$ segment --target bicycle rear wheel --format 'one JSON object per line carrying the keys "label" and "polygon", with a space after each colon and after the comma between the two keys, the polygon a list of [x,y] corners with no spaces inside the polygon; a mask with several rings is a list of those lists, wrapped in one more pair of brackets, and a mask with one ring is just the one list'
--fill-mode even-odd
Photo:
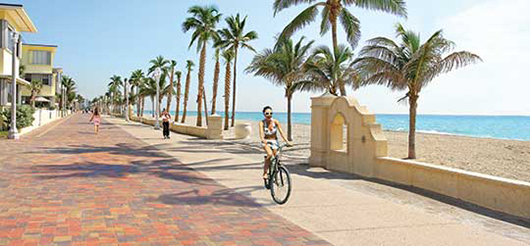
{"label": "bicycle rear wheel", "polygon": [[283,166],[279,166],[277,172],[273,175],[270,183],[271,193],[273,199],[276,203],[281,205],[286,203],[290,195],[291,191],[291,180],[290,175],[287,169]]}

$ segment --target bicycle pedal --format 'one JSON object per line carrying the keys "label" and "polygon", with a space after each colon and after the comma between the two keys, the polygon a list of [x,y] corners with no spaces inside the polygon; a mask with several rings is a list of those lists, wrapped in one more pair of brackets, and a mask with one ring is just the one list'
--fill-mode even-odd
{"label": "bicycle pedal", "polygon": [[270,189],[270,185],[268,181],[264,179],[264,184],[266,189]]}

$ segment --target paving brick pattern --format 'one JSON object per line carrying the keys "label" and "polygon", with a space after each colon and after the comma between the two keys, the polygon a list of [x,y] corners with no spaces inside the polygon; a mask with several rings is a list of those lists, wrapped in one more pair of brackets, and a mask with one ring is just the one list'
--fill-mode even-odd
{"label": "paving brick pattern", "polygon": [[50,124],[29,134],[18,141],[0,141],[0,245],[328,245],[328,243],[294,224],[276,215],[233,190],[227,188],[188,167],[183,167],[177,160],[161,153],[112,124],[104,123],[99,135],[93,135],[92,126],[87,121],[89,115],[77,114],[61,122]]}

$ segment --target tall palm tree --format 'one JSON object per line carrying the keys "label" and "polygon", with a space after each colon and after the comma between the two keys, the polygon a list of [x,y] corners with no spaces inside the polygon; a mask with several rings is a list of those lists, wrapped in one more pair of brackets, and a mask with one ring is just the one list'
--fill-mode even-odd
{"label": "tall palm tree", "polygon": [[31,80],[30,84],[28,85],[27,86],[27,87],[30,91],[31,94],[30,99],[32,107],[35,108],[35,99],[36,97],[40,92],[43,86],[42,81],[40,80]]}
{"label": "tall palm tree", "polygon": [[65,104],[70,106],[73,99],[71,95],[73,94],[75,97],[76,86],[76,82],[71,77],[64,75],[61,82],[66,91],[65,96]]}
{"label": "tall palm tree", "polygon": [[273,5],[274,15],[283,10],[292,6],[306,3],[312,5],[304,10],[285,27],[281,34],[281,38],[289,37],[297,31],[308,25],[315,20],[319,12],[319,7],[322,7],[322,18],[320,28],[320,33],[323,37],[331,28],[332,33],[333,51],[339,48],[339,43],[337,39],[337,23],[339,19],[346,33],[346,37],[352,48],[355,48],[361,36],[360,29],[360,21],[346,8],[351,6],[394,14],[399,16],[406,17],[407,15],[405,0],[322,0],[316,3],[315,0],[275,0]]}
{"label": "tall palm tree", "polygon": [[215,58],[216,62],[214,72],[213,86],[212,101],[212,105],[211,114],[215,114],[216,112],[216,102],[219,78],[220,70],[220,48],[216,48],[215,54]]}
{"label": "tall palm tree", "polygon": [[171,108],[171,103],[174,85],[174,82],[175,68],[177,64],[178,63],[174,60],[170,60],[169,63],[168,69],[169,81],[169,86],[171,89],[169,90],[168,88],[167,93],[167,99],[166,108],[168,111],[169,112]]}
{"label": "tall palm tree", "polygon": [[304,83],[304,90],[327,90],[334,95],[338,95],[339,90],[342,96],[346,96],[345,85],[351,85],[355,88],[357,88],[360,82],[359,74],[352,64],[353,53],[350,48],[345,45],[339,45],[338,49],[334,53],[326,46],[320,46],[315,49],[312,56],[305,65],[305,69],[311,82],[311,83]]}
{"label": "tall palm tree", "polygon": [[115,113],[116,107],[116,103],[117,99],[116,97],[119,91],[119,87],[121,87],[123,83],[120,76],[116,75],[114,75],[109,79],[111,80],[108,85],[109,86],[109,90],[111,93],[113,108],[114,113]]}
{"label": "tall palm tree", "polygon": [[181,88],[181,82],[182,72],[180,71],[176,71],[175,74],[177,80],[176,87],[176,107],[175,118],[174,122],[178,122],[179,118],[180,108]]}
{"label": "tall palm tree", "polygon": [[278,45],[273,49],[266,49],[254,57],[250,65],[247,67],[246,72],[254,73],[254,75],[266,78],[276,85],[284,87],[287,101],[288,140],[292,142],[292,125],[291,116],[292,106],[291,104],[292,98],[295,92],[304,88],[303,84],[308,83],[304,69],[304,65],[306,62],[309,55],[309,51],[314,41],[311,41],[303,44],[304,38],[303,36],[295,45],[291,39],[279,40]]}
{"label": "tall palm tree", "polygon": [[231,16],[225,19],[226,23],[228,24],[228,28],[220,29],[219,34],[220,38],[216,45],[217,46],[229,49],[234,52],[233,76],[232,111],[231,126],[233,127],[235,123],[236,90],[237,70],[237,60],[239,48],[245,48],[255,52],[255,49],[247,43],[258,38],[257,32],[252,31],[245,33],[244,30],[246,22],[247,16],[241,19],[239,13],[235,16]]}
{"label": "tall palm tree", "polygon": [[[140,108],[140,113],[139,117],[143,119],[143,115],[145,106],[145,99],[146,97],[150,97],[152,102],[153,102],[153,110],[154,108],[154,99],[153,99],[156,94],[156,83],[155,85],[153,78],[143,77],[139,87],[140,103],[141,107]],[[154,109],[152,113],[154,116]]]}
{"label": "tall palm tree", "polygon": [[224,115],[225,113],[224,122],[224,130],[228,130],[229,128],[229,105],[230,93],[231,71],[231,63],[234,57],[234,53],[229,49],[227,49],[223,51],[222,56],[224,60],[225,64],[225,71],[224,102]]}
{"label": "tall palm tree", "polygon": [[199,74],[198,92],[197,101],[197,126],[202,126],[202,99],[204,87],[204,72],[206,60],[206,53],[207,43],[216,39],[217,33],[215,28],[220,19],[221,15],[215,6],[193,6],[189,8],[188,13],[192,14],[192,17],[188,17],[182,25],[183,32],[187,32],[192,29],[194,30],[189,47],[190,48],[197,40],[197,51],[200,51]]}
{"label": "tall palm tree", "polygon": [[447,54],[453,50],[455,46],[453,42],[443,37],[442,30],[436,32],[422,45],[420,35],[404,28],[400,23],[396,28],[397,37],[402,41],[398,44],[389,38],[379,37],[368,40],[368,45],[363,48],[361,52],[361,57],[354,62],[363,75],[363,84],[375,84],[384,85],[393,90],[405,90],[408,92],[398,101],[403,101],[408,99],[409,109],[409,132],[408,159],[416,159],[415,146],[415,133],[417,102],[421,90],[429,84],[433,79],[441,74],[481,61],[480,57],[467,51],[460,51]]}
{"label": "tall palm tree", "polygon": [[141,69],[137,69],[132,72],[130,81],[132,86],[134,86],[135,89],[136,87],[136,91],[135,93],[137,98],[136,103],[137,101],[137,116],[140,117],[140,109],[142,101],[141,97],[140,96],[140,90],[141,86],[144,81],[144,74],[142,70]]}
{"label": "tall palm tree", "polygon": [[185,88],[183,106],[183,115],[181,121],[181,123],[185,123],[186,116],[187,112],[187,105],[189,94],[189,89],[191,81],[191,73],[193,69],[194,65],[193,61],[189,60],[187,60],[187,66],[186,64],[187,72]]}

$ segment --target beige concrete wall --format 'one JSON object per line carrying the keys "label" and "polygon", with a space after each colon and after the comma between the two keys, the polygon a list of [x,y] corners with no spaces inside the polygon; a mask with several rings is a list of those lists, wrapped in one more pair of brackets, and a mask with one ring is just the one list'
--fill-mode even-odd
{"label": "beige concrete wall", "polygon": [[[319,97],[312,98],[311,150],[310,162],[312,166],[318,166],[327,168],[333,170],[356,173],[368,177],[373,177],[374,173],[375,157],[387,156],[387,143],[386,139],[382,133],[381,126],[375,122],[375,115],[370,113],[353,98],[349,97],[338,97],[326,93]],[[346,135],[346,148],[341,150],[342,142],[342,123],[347,130]]]}
{"label": "beige concrete wall", "polygon": [[[208,117],[209,125],[206,127],[201,127],[186,125],[187,124],[174,123],[170,124],[170,130],[177,133],[194,136],[202,138],[211,139],[223,139],[222,132],[222,126],[221,122],[223,117],[217,115],[213,115]],[[156,120],[150,119],[145,118],[141,119],[135,116],[131,116],[130,119],[134,121],[154,126]]]}
{"label": "beige concrete wall", "polygon": [[494,210],[526,218],[530,218],[530,183],[526,182],[513,180],[451,168],[413,161],[399,159],[388,157],[377,158],[376,177],[380,179],[420,188],[459,199],[485,207]]}
{"label": "beige concrete wall", "polygon": [[[530,218],[530,183],[507,179],[424,163],[387,157],[387,141],[383,133],[382,128],[375,120],[375,115],[368,112],[366,107],[360,106],[356,99],[349,97],[337,97],[326,93],[319,97],[312,98],[311,148],[310,165],[343,172],[353,173],[363,176],[376,178],[431,191],[485,207],[490,209],[525,218]],[[342,134],[342,122],[347,129],[347,149],[340,149],[342,138],[338,135]]]}

